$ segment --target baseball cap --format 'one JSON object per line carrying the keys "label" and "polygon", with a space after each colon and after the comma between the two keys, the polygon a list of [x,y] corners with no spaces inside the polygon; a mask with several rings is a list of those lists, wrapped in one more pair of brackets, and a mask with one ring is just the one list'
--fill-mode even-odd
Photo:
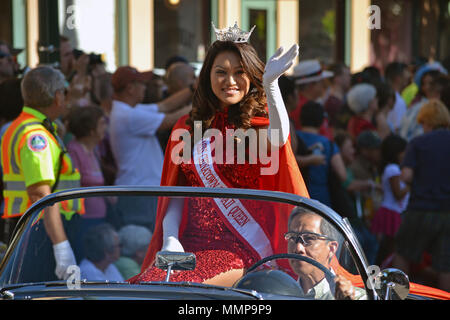
{"label": "baseball cap", "polygon": [[141,82],[145,82],[149,81],[152,77],[152,72],[146,72],[142,73],[138,71],[134,68],[129,66],[121,66],[116,70],[112,76],[111,80],[114,91],[118,92],[122,90],[129,84],[136,81]]}
{"label": "baseball cap", "polygon": [[376,132],[369,130],[367,130],[360,133],[357,138],[356,143],[359,148],[365,148],[372,149],[377,148],[381,145],[382,141],[378,134]]}

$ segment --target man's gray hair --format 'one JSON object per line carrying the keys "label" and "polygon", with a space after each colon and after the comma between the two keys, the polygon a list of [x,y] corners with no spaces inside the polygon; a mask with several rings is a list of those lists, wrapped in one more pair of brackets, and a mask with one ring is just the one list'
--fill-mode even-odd
{"label": "man's gray hair", "polygon": [[290,227],[293,220],[296,216],[301,215],[316,215],[320,217],[321,217],[320,232],[321,234],[341,243],[342,238],[341,234],[337,231],[335,227],[323,217],[316,213],[311,210],[298,206],[292,210],[292,211],[289,217],[288,224],[288,231],[291,230]]}
{"label": "man's gray hair", "polygon": [[84,234],[83,241],[86,258],[92,262],[96,263],[102,261],[105,257],[107,253],[112,253],[115,248],[115,238],[117,234],[114,228],[110,224],[106,223],[102,223],[89,229],[90,230]]}
{"label": "man's gray hair", "polygon": [[152,232],[145,227],[141,226],[133,225],[128,225],[121,228],[118,233],[122,245],[121,252],[122,256],[133,258],[138,250],[145,250],[148,246],[152,237]]}
{"label": "man's gray hair", "polygon": [[45,108],[50,106],[53,102],[57,91],[64,90],[65,86],[65,79],[63,74],[59,70],[46,66],[40,66],[26,73],[22,82],[21,87],[22,94],[25,106],[32,108]]}

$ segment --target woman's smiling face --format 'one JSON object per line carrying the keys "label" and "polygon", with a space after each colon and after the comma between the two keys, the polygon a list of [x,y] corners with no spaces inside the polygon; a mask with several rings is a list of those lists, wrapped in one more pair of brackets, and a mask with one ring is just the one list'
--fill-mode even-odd
{"label": "woman's smiling face", "polygon": [[240,102],[250,90],[250,81],[241,64],[240,57],[235,53],[228,50],[217,55],[212,66],[210,77],[212,90],[218,99],[220,104],[220,108],[222,109],[226,107]]}

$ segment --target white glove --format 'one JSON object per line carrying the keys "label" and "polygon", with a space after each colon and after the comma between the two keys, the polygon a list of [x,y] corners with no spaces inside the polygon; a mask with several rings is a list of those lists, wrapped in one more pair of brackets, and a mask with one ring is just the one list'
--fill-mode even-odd
{"label": "white glove", "polygon": [[[287,142],[290,130],[290,126],[288,114],[278,85],[278,78],[286,72],[294,63],[295,58],[297,57],[299,48],[297,44],[294,44],[287,52],[283,53],[283,47],[280,47],[272,57],[268,60],[263,77],[263,84],[266,94],[269,112],[269,118],[270,122],[269,127],[269,138],[271,143],[275,146],[282,146]],[[278,141],[273,141],[271,130],[277,130],[278,132]],[[274,138],[277,137],[275,134]]]}
{"label": "white glove", "polygon": [[180,252],[184,252],[184,248],[183,247],[179,241],[178,238],[170,236],[171,237],[164,238],[163,245],[161,251]]}
{"label": "white glove", "polygon": [[163,242],[162,251],[184,252],[184,249],[178,239],[179,227],[181,222],[183,206],[184,206],[184,198],[172,198],[168,206],[166,214],[163,221]]}
{"label": "white glove", "polygon": [[67,268],[72,265],[76,265],[76,260],[72,249],[68,240],[59,243],[55,245],[53,245],[53,249],[56,262],[56,266],[55,273],[59,279],[62,279],[66,280],[71,275],[67,273]]}

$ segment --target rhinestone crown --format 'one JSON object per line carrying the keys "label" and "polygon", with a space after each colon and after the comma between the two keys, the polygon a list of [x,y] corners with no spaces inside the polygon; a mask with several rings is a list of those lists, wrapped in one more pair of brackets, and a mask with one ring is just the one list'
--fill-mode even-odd
{"label": "rhinestone crown", "polygon": [[243,43],[248,42],[249,39],[252,33],[256,26],[253,26],[251,30],[248,32],[246,32],[239,28],[236,21],[234,26],[222,29],[217,29],[212,21],[212,26],[216,34],[216,39],[219,41],[231,41],[237,43]]}

